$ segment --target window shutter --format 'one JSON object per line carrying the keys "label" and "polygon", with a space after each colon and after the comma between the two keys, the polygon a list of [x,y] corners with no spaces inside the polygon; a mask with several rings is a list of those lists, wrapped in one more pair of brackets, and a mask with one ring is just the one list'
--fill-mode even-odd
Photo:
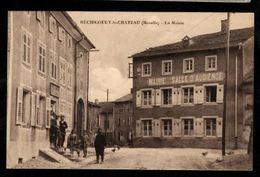
{"label": "window shutter", "polygon": [[39,21],[41,21],[42,17],[42,15],[41,11],[36,11],[36,19]]}
{"label": "window shutter", "polygon": [[39,125],[40,124],[40,120],[38,119],[41,117],[37,117],[41,115],[39,115],[40,113],[39,111],[40,107],[40,96],[37,92],[36,99],[36,125]]}
{"label": "window shutter", "polygon": [[58,35],[58,39],[61,41],[63,41],[65,36],[65,32],[63,28],[60,26],[59,26],[58,30],[59,28],[58,32],[59,34]]}
{"label": "window shutter", "polygon": [[141,137],[141,120],[136,120],[136,137]]}
{"label": "window shutter", "polygon": [[51,99],[46,97],[46,128],[49,128],[50,126],[50,119],[51,105]]}
{"label": "window shutter", "polygon": [[204,133],[203,129],[204,131],[203,126],[203,118],[198,118],[194,119],[195,121],[195,127],[194,125],[195,131],[195,135],[198,137],[203,137],[203,131]]}
{"label": "window shutter", "polygon": [[160,120],[154,119],[152,122],[152,133],[153,131],[152,136],[155,137],[160,137],[160,126],[161,128],[160,124]]}
{"label": "window shutter", "polygon": [[31,126],[35,126],[36,124],[35,120],[36,122],[36,93],[32,93],[31,98],[31,104],[32,102],[31,107]]}
{"label": "window shutter", "polygon": [[215,120],[217,120],[217,124],[216,127],[217,131],[216,134],[217,132],[217,137],[222,137],[222,127],[223,119],[220,117],[219,117]]}
{"label": "window shutter", "polygon": [[156,97],[155,95],[156,100],[156,104],[154,105],[159,106],[161,105],[161,89],[156,89],[155,94],[156,92]]}
{"label": "window shutter", "polygon": [[173,105],[177,105],[178,101],[177,88],[172,88],[172,103]]}
{"label": "window shutter", "polygon": [[197,104],[198,102],[198,100],[199,90],[197,86],[195,86],[194,89],[194,104]]}
{"label": "window shutter", "polygon": [[182,88],[177,88],[177,105],[181,105],[182,101]]}
{"label": "window shutter", "polygon": [[203,104],[204,102],[204,87],[202,86],[197,86],[197,92],[198,90],[197,97],[197,103],[199,104]]}
{"label": "window shutter", "polygon": [[140,107],[141,105],[141,91],[137,91],[136,94],[136,107]]}
{"label": "window shutter", "polygon": [[223,103],[223,97],[224,89],[224,85],[218,85],[217,88],[217,103]]}
{"label": "window shutter", "polygon": [[49,31],[52,33],[56,32],[55,31],[56,23],[55,19],[51,16],[49,18]]}
{"label": "window shutter", "polygon": [[16,115],[16,124],[20,124],[22,122],[23,108],[22,110],[23,104],[23,89],[22,87],[18,87],[17,90],[17,100]]}
{"label": "window shutter", "polygon": [[181,135],[181,119],[173,119],[173,136],[176,137],[180,137]]}
{"label": "window shutter", "polygon": [[151,92],[151,98],[152,100],[151,103],[153,107],[155,104],[155,96],[156,92],[155,89],[152,89]]}

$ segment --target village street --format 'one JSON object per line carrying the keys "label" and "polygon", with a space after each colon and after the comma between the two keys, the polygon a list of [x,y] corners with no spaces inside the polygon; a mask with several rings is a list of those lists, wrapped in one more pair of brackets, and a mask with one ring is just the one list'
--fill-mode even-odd
{"label": "village street", "polygon": [[[221,155],[221,150],[214,150],[183,148],[120,148],[120,150],[116,149],[116,151],[112,153],[112,148],[105,149],[105,159],[104,163],[100,164],[95,164],[94,148],[90,148],[90,156],[86,159],[80,160],[77,162],[73,162],[65,164],[60,163],[56,163],[50,162],[42,158],[38,158],[24,163],[17,166],[16,168],[41,168],[84,169],[126,169],[149,170],[219,170],[235,170],[233,169],[242,170],[248,170],[252,169],[252,165],[250,159],[246,154],[246,150],[235,150],[233,154],[226,156],[224,160],[220,162],[216,162],[216,159],[220,159]],[[203,152],[207,152],[207,156],[202,154]]]}

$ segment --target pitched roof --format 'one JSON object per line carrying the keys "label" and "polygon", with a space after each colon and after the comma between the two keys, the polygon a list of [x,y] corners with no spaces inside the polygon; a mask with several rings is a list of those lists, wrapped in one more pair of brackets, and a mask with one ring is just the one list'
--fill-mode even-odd
{"label": "pitched roof", "polygon": [[[209,49],[224,48],[226,45],[226,33],[222,32],[217,32],[215,33],[205,34],[196,36],[189,39],[193,42],[189,45],[183,45],[183,41],[181,41],[174,43],[164,45],[151,48],[148,49],[139,53],[133,55],[129,57],[131,58],[160,55],[166,54],[177,53],[192,51],[205,50]],[[241,43],[245,42],[246,40],[254,35],[254,29],[255,28],[251,27],[250,28],[246,28],[240,29],[230,30],[230,47],[239,45]]]}
{"label": "pitched roof", "polygon": [[88,101],[88,104],[91,106],[95,107],[99,107],[100,109],[100,105],[90,101]]}
{"label": "pitched roof", "polygon": [[131,102],[132,100],[132,94],[130,94],[132,93],[128,94],[119,98],[120,99],[115,100],[114,103],[123,102]]}
{"label": "pitched roof", "polygon": [[113,113],[113,108],[114,104],[111,102],[100,102],[99,105],[101,107],[101,111],[99,112],[104,113]]}

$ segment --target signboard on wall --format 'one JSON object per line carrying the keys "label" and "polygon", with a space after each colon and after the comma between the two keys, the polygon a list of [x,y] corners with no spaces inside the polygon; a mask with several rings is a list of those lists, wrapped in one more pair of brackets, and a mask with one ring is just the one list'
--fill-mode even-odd
{"label": "signboard on wall", "polygon": [[191,83],[210,82],[223,81],[225,77],[225,76],[224,72],[213,72],[209,73],[201,73],[182,75],[177,76],[173,76],[154,78],[149,78],[148,81],[148,86],[165,85],[182,84]]}
{"label": "signboard on wall", "polygon": [[50,95],[57,97],[59,97],[59,93],[60,91],[59,90],[59,86],[56,85],[52,83],[50,83]]}

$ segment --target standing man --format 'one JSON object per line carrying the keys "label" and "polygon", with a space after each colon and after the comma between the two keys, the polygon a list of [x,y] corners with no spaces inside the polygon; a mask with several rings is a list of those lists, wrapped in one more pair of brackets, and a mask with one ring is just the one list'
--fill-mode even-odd
{"label": "standing man", "polygon": [[83,153],[84,153],[83,157],[87,157],[87,148],[89,147],[90,143],[91,139],[90,141],[90,137],[89,132],[88,134],[86,130],[84,130],[83,143]]}
{"label": "standing man", "polygon": [[51,147],[53,148],[57,148],[57,136],[58,132],[57,119],[59,117],[54,114],[56,113],[52,113],[51,119],[50,132],[50,139]]}
{"label": "standing man", "polygon": [[96,159],[97,157],[96,162],[98,165],[99,161],[99,156],[101,156],[101,164],[104,160],[104,151],[106,144],[105,138],[103,134],[102,136],[101,130],[99,127],[98,131],[98,135],[97,133],[94,144],[96,153]]}
{"label": "standing man", "polygon": [[64,115],[61,115],[61,119],[59,123],[60,137],[61,138],[59,146],[63,148],[64,143],[66,134],[66,130],[68,127],[66,121],[64,119]]}

